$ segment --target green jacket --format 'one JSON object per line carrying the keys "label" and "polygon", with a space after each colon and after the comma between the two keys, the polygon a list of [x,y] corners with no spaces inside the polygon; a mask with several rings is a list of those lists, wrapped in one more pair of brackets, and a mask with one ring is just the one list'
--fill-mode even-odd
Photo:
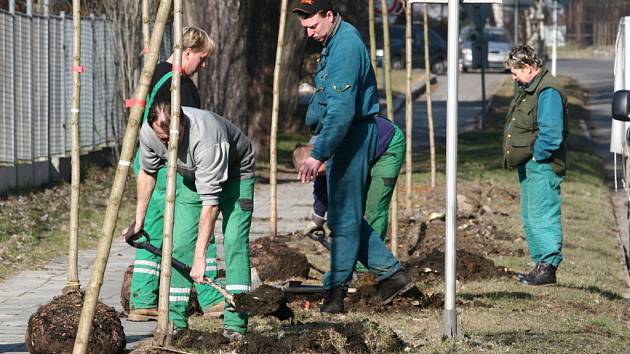
{"label": "green jacket", "polygon": [[324,44],[315,75],[315,83],[316,91],[311,99],[306,116],[306,124],[314,135],[320,135],[312,151],[312,157],[321,161],[326,161],[333,155],[353,123],[372,118],[379,110],[378,94],[375,75],[367,49],[358,31],[350,24],[344,21],[337,14],[337,21],[332,33]]}
{"label": "green jacket", "polygon": [[553,88],[561,94],[564,114],[563,129],[563,139],[559,149],[554,152],[548,162],[557,174],[564,175],[566,170],[566,163],[568,127],[567,99],[559,82],[544,66],[540,72],[527,87],[522,87],[511,103],[506,118],[503,141],[503,168],[515,168],[531,159],[533,155],[533,146],[539,134],[539,129],[537,121],[538,103],[538,97],[545,88]]}

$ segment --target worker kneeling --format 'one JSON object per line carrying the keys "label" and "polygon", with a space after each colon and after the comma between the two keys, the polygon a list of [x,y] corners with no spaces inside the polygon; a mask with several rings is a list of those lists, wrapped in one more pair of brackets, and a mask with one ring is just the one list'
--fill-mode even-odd
{"label": "worker kneeling", "polygon": [[[174,240],[173,253],[181,261],[192,265],[190,278],[174,269],[172,274],[170,300],[176,299],[180,295],[172,293],[172,288],[190,291],[192,284],[191,279],[202,284],[206,271],[208,246],[215,243],[213,235],[218,212],[222,212],[226,273],[226,289],[234,294],[249,291],[251,284],[249,253],[249,231],[252,218],[255,163],[254,150],[251,142],[240,129],[224,118],[215,113],[189,107],[182,107],[178,148],[177,171],[183,176],[186,192],[198,194],[198,199],[189,202],[201,204],[198,234],[194,248],[194,256],[191,251],[194,240]],[[137,191],[138,197],[135,221],[135,232],[142,229],[150,198],[156,183],[156,172],[167,163],[167,149],[169,137],[171,108],[170,102],[162,101],[153,105],[140,131],[140,172],[137,179]],[[234,308],[226,303],[224,313],[224,335],[231,339],[240,338],[247,330],[247,314],[235,312]],[[186,307],[169,300],[169,317],[173,322],[175,329],[183,329],[188,327]],[[175,209],[188,206],[177,204]]]}

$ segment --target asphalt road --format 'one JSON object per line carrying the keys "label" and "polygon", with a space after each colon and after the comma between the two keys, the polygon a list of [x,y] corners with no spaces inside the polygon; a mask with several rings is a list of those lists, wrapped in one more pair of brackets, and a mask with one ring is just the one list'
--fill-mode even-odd
{"label": "asphalt road", "polygon": [[[458,112],[458,126],[459,132],[476,128],[478,124],[478,117],[482,109],[481,76],[479,72],[460,73],[459,77]],[[437,83],[432,86],[432,98],[434,127],[437,145],[444,145],[446,133],[446,117],[447,113],[446,106],[448,87],[446,74],[438,77]],[[422,95],[413,102],[413,127],[414,153],[428,146],[428,130],[426,96]],[[485,85],[486,89],[486,98],[490,97],[509,75],[503,72],[491,71],[486,73]],[[405,111],[404,107],[396,113],[395,121],[400,128],[405,129]]]}

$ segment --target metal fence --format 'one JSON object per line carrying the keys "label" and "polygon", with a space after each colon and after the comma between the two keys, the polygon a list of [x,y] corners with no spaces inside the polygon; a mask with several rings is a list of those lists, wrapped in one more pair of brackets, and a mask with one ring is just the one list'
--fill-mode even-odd
{"label": "metal fence", "polygon": [[[0,10],[0,123],[0,167],[47,160],[53,157],[69,157],[71,150],[71,123],[73,30],[73,17],[62,14],[57,16],[28,15]],[[81,19],[81,64],[86,70],[81,76],[80,115],[80,139],[81,153],[86,153],[119,143],[121,138],[125,111],[122,100],[118,94],[112,37],[112,27],[105,17],[90,16]],[[168,25],[159,53],[162,61],[169,56],[172,46],[172,28]]]}
{"label": "metal fence", "polygon": [[[54,156],[69,156],[71,143],[70,115],[72,88],[73,25],[71,17],[28,15],[19,13],[11,14],[0,10],[0,51],[3,64],[0,68],[0,163],[7,165],[45,160]],[[80,130],[80,143],[82,152],[95,150],[116,143],[124,112],[115,92],[112,47],[109,38],[110,26],[105,19],[92,17],[81,20],[81,63],[87,70],[81,75]]]}

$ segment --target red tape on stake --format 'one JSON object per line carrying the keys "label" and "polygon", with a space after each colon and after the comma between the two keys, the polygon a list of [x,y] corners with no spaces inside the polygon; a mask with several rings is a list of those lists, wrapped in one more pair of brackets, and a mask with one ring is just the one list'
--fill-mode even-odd
{"label": "red tape on stake", "polygon": [[173,65],[172,67],[172,71],[174,72],[178,72],[182,74],[185,74],[183,67],[179,65]]}
{"label": "red tape on stake", "polygon": [[150,53],[150,48],[148,47],[144,47],[143,50],[143,52],[147,54]]}
{"label": "red tape on stake", "polygon": [[126,108],[130,108],[135,106],[139,106],[143,108],[146,106],[146,100],[131,99],[127,99],[126,101],[125,99],[125,106]]}
{"label": "red tape on stake", "polygon": [[73,66],[72,68],[73,72],[84,73],[85,71],[85,67],[81,66]]}

